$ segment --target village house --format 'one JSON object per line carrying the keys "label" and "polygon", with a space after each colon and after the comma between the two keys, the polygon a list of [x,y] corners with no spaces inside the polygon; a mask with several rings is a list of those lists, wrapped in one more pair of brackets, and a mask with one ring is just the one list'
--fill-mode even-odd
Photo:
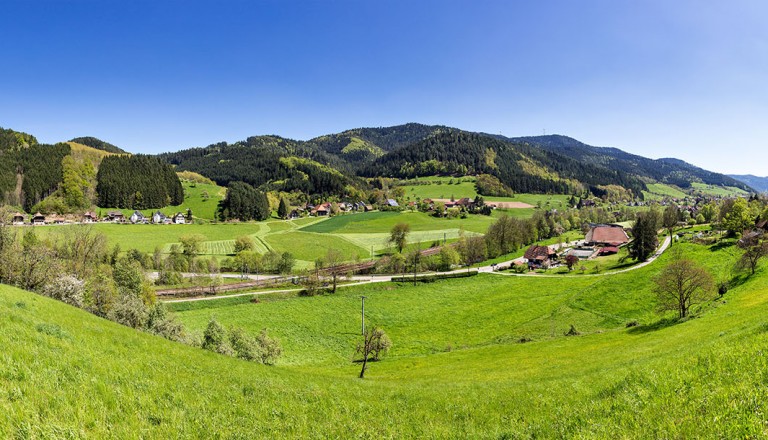
{"label": "village house", "polygon": [[173,223],[176,224],[184,224],[186,223],[186,219],[183,213],[179,212],[173,216]]}
{"label": "village house", "polygon": [[104,221],[119,223],[124,221],[125,219],[123,213],[120,211],[108,211],[107,215],[104,219]]}
{"label": "village house", "polygon": [[46,221],[46,217],[39,212],[35,213],[37,214],[34,214],[31,220],[31,224],[34,225],[45,225]]}
{"label": "village house", "polygon": [[397,201],[393,199],[387,199],[386,204],[391,207],[399,207],[399,205]]}
{"label": "village house", "polygon": [[144,214],[137,210],[135,210],[129,218],[129,219],[132,224],[143,223],[146,221]]}
{"label": "village house", "polygon": [[331,203],[327,202],[325,202],[313,208],[310,212],[311,215],[316,216],[326,216],[330,215],[331,211]]}
{"label": "village house", "polygon": [[623,227],[619,225],[612,225],[601,224],[599,225],[593,225],[587,233],[583,242],[587,245],[596,246],[618,247],[628,243],[629,239]]}
{"label": "village house", "polygon": [[15,225],[23,225],[25,219],[24,214],[17,212],[13,215],[12,220],[12,224]]}
{"label": "village house", "polygon": [[549,268],[557,259],[557,251],[548,246],[531,245],[526,251],[524,255],[525,260],[528,262],[529,269],[540,268]]}
{"label": "village house", "polygon": [[153,214],[152,219],[152,223],[155,224],[162,224],[166,223],[167,217],[166,215],[159,211],[158,211]]}
{"label": "village house", "polygon": [[81,221],[83,223],[93,223],[99,220],[97,216],[94,212],[88,211],[83,214]]}

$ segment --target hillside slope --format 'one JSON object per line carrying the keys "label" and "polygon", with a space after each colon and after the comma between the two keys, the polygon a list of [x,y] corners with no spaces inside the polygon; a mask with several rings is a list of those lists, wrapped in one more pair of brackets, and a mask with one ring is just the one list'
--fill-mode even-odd
{"label": "hillside slope", "polygon": [[728,175],[731,177],[745,184],[759,192],[768,192],[768,177],[762,177],[751,175]]}
{"label": "hillside slope", "polygon": [[380,175],[405,178],[435,175],[492,174],[517,192],[554,193],[567,194],[581,191],[591,186],[617,184],[632,190],[638,194],[645,187],[640,180],[629,178],[623,172],[605,169],[522,143],[515,143],[480,134],[447,129],[424,140],[395,150],[377,159],[362,170],[362,174],[371,177]]}
{"label": "hillside slope", "polygon": [[749,191],[749,186],[728,176],[699,168],[678,159],[663,158],[655,160],[628,153],[616,148],[594,147],[568,137],[559,135],[508,138],[500,137],[513,141],[522,142],[575,159],[582,163],[596,164],[609,169],[629,174],[648,180],[671,184],[684,188],[689,188],[693,182],[699,182],[711,185],[730,186]]}
{"label": "hillside slope", "polygon": [[[768,410],[768,358],[764,353],[768,335],[765,311],[768,304],[768,284],[764,269],[728,292],[726,301],[716,301],[702,310],[699,318],[672,325],[667,320],[634,328],[591,332],[578,338],[558,336],[523,344],[511,339],[485,339],[506,326],[497,324],[496,305],[517,311],[512,318],[549,333],[550,315],[565,324],[577,313],[617,306],[638,308],[636,286],[643,290],[658,267],[649,266],[630,274],[582,279],[579,290],[563,289],[566,296],[548,294],[553,283],[564,283],[559,278],[518,278],[487,275],[479,278],[418,287],[387,285],[369,289],[369,324],[382,323],[401,352],[372,366],[366,381],[354,378],[359,366],[348,361],[353,347],[328,341],[355,337],[355,328],[339,335],[340,321],[359,314],[359,290],[312,298],[280,298],[259,305],[245,301],[209,311],[220,317],[229,316],[228,308],[245,311],[252,323],[291,332],[295,344],[283,339],[287,349],[298,351],[271,368],[228,358],[133,331],[52,300],[0,285],[0,437],[133,438],[139,433],[146,438],[437,438],[626,438],[638,436],[678,438],[708,437],[757,438],[766,436],[765,415]],[[727,251],[679,245],[711,264],[727,263]],[[432,347],[447,335],[475,341],[470,347]],[[608,311],[594,314],[596,326],[612,325],[626,318]],[[333,363],[323,366],[307,353],[333,353]],[[493,286],[488,298],[473,285]],[[632,280],[633,289],[615,289]],[[458,292],[441,300],[440,292]]]}

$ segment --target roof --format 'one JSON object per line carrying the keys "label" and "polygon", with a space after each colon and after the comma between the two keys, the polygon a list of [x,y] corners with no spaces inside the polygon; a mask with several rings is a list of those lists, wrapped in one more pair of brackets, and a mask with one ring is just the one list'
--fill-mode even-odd
{"label": "roof", "polygon": [[390,206],[395,207],[399,206],[399,205],[396,200],[392,199],[387,199],[387,204]]}
{"label": "roof", "polygon": [[601,249],[600,252],[601,255],[614,254],[618,253],[619,252],[619,248],[614,246],[606,246]]}
{"label": "roof", "polygon": [[629,239],[622,226],[615,225],[599,225],[594,227],[585,235],[585,243],[595,243],[608,244],[616,246],[623,244],[628,243]]}
{"label": "roof", "polygon": [[549,246],[543,246],[533,245],[527,249],[523,257],[529,260],[544,260],[556,255],[556,252],[552,250]]}

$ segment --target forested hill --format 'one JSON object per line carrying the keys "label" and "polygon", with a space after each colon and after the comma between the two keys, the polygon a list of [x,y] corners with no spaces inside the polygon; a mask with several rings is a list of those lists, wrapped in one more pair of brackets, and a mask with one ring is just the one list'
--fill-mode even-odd
{"label": "forested hill", "polygon": [[342,159],[326,152],[309,143],[296,141],[276,136],[253,136],[244,141],[229,144],[225,142],[210,145],[203,148],[195,148],[158,155],[161,159],[176,166],[177,171],[193,171],[201,174],[224,186],[234,181],[242,181],[265,190],[299,191],[312,195],[346,195],[355,188],[366,186],[362,180],[354,177],[354,173],[349,164]]}
{"label": "forested hill", "polygon": [[682,188],[689,188],[693,182],[701,182],[706,184],[735,187],[750,191],[751,187],[731,177],[699,168],[678,159],[651,159],[628,153],[616,148],[595,147],[585,144],[567,136],[555,135],[511,138],[495,135],[491,136],[513,142],[523,143],[575,159],[584,164],[595,164],[611,170],[628,174],[646,180],[651,180],[676,185]]}
{"label": "forested hill", "polygon": [[37,138],[29,134],[15,131],[11,129],[5,129],[0,126],[0,152],[9,151],[14,151],[38,144]]}
{"label": "forested hill", "polygon": [[120,154],[127,154],[126,151],[110,143],[101,140],[97,138],[88,136],[89,137],[78,137],[70,140],[69,142],[73,142],[88,146],[93,148],[111,153]]}
{"label": "forested hill", "polygon": [[306,142],[326,152],[339,156],[356,168],[362,167],[387,153],[423,140],[440,132],[452,130],[448,127],[435,125],[427,125],[415,123],[410,123],[391,127],[359,128],[349,130],[336,134],[330,134],[312,139]]}
{"label": "forested hill", "polygon": [[751,175],[729,175],[729,176],[749,186],[759,192],[768,192],[768,177],[762,177]]}
{"label": "forested hill", "polygon": [[366,176],[386,176],[406,178],[439,174],[445,175],[488,174],[494,176],[517,192],[544,192],[569,193],[600,185],[620,185],[638,194],[644,187],[643,183],[621,171],[611,170],[579,161],[524,143],[509,142],[481,134],[449,129],[438,133],[412,145],[401,147],[377,159],[360,172]]}

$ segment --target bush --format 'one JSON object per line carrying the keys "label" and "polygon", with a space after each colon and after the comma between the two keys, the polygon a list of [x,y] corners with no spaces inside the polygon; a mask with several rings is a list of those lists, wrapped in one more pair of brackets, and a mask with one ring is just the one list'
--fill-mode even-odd
{"label": "bush", "polygon": [[113,309],[109,315],[109,319],[119,323],[123,325],[137,329],[143,329],[146,325],[148,317],[148,312],[147,307],[144,303],[138,296],[131,293],[123,292],[118,298],[114,305]]}
{"label": "bush", "polygon": [[273,365],[277,358],[281,357],[282,351],[281,345],[278,340],[269,336],[266,329],[263,329],[256,339],[259,350],[259,356],[262,363],[266,365]]}
{"label": "bush", "polygon": [[149,332],[173,341],[184,342],[185,338],[185,329],[183,324],[177,321],[173,315],[169,314],[164,304],[157,302],[149,311],[146,326]]}
{"label": "bush", "polygon": [[578,336],[582,334],[577,330],[573,324],[571,324],[570,327],[569,331],[564,334],[566,336]]}
{"label": "bush", "polygon": [[63,275],[44,285],[42,292],[44,295],[64,302],[71,305],[81,308],[84,306],[84,301],[85,283],[73,276],[67,275]]}

